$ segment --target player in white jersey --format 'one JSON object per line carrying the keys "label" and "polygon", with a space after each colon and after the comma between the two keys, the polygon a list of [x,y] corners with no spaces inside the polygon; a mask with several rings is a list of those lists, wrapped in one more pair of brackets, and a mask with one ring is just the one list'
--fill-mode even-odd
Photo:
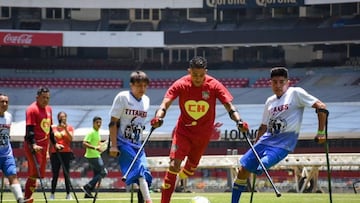
{"label": "player in white jersey", "polygon": [[24,202],[22,190],[19,181],[17,177],[17,173],[16,168],[15,159],[13,155],[12,147],[10,141],[10,129],[12,120],[12,116],[8,111],[7,113],[8,108],[9,100],[7,95],[0,93],[0,166],[3,173],[8,179],[10,184],[10,188],[14,195],[17,202]]}
{"label": "player in white jersey", "polygon": [[[266,101],[261,124],[259,128],[254,147],[264,165],[267,169],[273,166],[286,157],[289,153],[293,151],[296,145],[298,138],[303,116],[304,108],[307,107],[315,108],[318,116],[318,126],[316,138],[321,143],[325,143],[325,129],[326,113],[320,110],[326,110],[326,105],[321,101],[308,93],[303,89],[299,87],[289,87],[288,70],[282,67],[272,68],[270,73],[271,79],[271,85],[274,95],[270,96]],[[252,150],[248,150],[240,160],[240,167],[236,179],[234,180],[232,192],[232,203],[238,203],[240,199],[241,193],[245,190],[250,173],[254,173],[258,175],[262,173],[262,169],[257,159]]]}
{"label": "player in white jersey", "polygon": [[[123,91],[117,94],[113,102],[110,112],[111,117],[109,126],[111,146],[109,150],[109,154],[114,157],[118,156],[119,165],[123,174],[127,172],[133,160],[141,145],[141,138],[146,125],[144,125],[150,105],[150,101],[149,97],[145,95],[149,83],[149,79],[145,73],[141,71],[133,71],[130,76],[130,91]],[[126,180],[126,184],[130,185],[134,183],[138,184],[140,189],[138,195],[139,202],[151,203],[152,201],[150,197],[149,188],[152,181],[152,177],[147,165],[146,155],[143,149],[137,160],[133,166]]]}

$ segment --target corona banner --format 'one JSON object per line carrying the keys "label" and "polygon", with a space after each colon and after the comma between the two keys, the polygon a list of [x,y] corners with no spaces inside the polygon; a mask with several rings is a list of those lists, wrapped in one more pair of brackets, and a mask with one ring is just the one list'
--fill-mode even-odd
{"label": "corona banner", "polygon": [[304,0],[254,0],[250,1],[242,0],[204,0],[204,8],[209,8],[226,9],[247,8],[265,8],[286,7],[292,7],[297,6],[295,7],[303,6],[304,4]]}

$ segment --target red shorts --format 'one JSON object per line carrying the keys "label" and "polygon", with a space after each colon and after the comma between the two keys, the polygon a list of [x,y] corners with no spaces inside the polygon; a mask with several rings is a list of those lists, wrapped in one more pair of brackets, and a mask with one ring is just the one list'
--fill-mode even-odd
{"label": "red shorts", "polygon": [[[190,136],[186,136],[181,134],[178,134],[175,130],[174,135],[172,142],[170,153],[170,157],[171,159],[175,159],[184,160],[187,155],[187,157],[189,162],[197,166],[201,158],[207,147],[210,140],[210,138],[208,134],[205,135],[201,134],[197,135],[197,139],[191,138]],[[200,137],[201,139],[198,138]]]}

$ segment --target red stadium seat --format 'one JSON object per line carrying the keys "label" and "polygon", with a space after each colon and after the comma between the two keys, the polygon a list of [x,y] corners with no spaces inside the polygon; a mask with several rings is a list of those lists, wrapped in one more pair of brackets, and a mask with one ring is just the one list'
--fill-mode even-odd
{"label": "red stadium seat", "polygon": [[24,88],[36,88],[40,86],[46,86],[50,88],[109,88],[113,89],[118,88],[122,88],[123,84],[122,80],[118,79],[106,78],[1,78],[1,86],[5,87]]}

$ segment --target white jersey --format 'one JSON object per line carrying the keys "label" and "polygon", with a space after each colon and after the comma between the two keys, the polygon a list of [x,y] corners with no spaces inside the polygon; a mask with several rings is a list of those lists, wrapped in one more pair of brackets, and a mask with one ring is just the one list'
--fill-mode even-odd
{"label": "white jersey", "polygon": [[120,119],[120,125],[118,131],[117,140],[119,145],[126,143],[135,146],[135,147],[140,145],[140,139],[143,133],[145,127],[144,123],[150,106],[150,102],[149,97],[145,95],[139,100],[134,97],[130,91],[123,91],[115,96],[110,112],[110,116]]}
{"label": "white jersey", "polygon": [[289,87],[285,93],[279,98],[275,95],[269,97],[266,101],[262,119],[262,124],[267,126],[267,132],[260,138],[259,143],[267,145],[281,148],[285,149],[289,151],[293,151],[296,146],[297,141],[299,134],[303,117],[304,107],[311,107],[318,99],[308,93],[303,89],[299,87]]}
{"label": "white jersey", "polygon": [[12,156],[13,152],[12,153],[12,148],[10,142],[10,129],[12,120],[12,116],[10,113],[6,112],[5,112],[3,117],[0,116],[0,157]]}

